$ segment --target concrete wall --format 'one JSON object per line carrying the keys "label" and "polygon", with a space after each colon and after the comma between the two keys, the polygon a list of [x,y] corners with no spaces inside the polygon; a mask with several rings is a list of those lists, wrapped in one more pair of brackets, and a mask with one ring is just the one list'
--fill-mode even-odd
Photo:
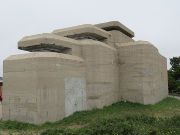
{"label": "concrete wall", "polygon": [[[55,121],[71,114],[76,111],[82,110],[86,110],[85,91],[86,93],[85,84],[85,76],[84,63],[82,59],[78,57],[63,54],[53,53],[49,53],[46,52],[42,53],[34,53],[24,54],[8,57],[4,62],[4,86],[3,115],[3,120],[14,120],[26,122],[39,124],[48,121]],[[74,101],[78,100],[79,97],[85,97],[79,102],[75,102],[73,110],[68,110],[65,101],[69,97],[67,92],[73,92],[78,90],[74,87],[81,83],[82,85],[81,89],[82,95],[78,95],[74,97]],[[75,85],[69,86],[68,79]]]}
{"label": "concrete wall", "polygon": [[118,44],[122,43],[133,42],[134,40],[128,36],[117,30],[110,30],[112,31],[107,31],[112,34],[112,36],[108,38],[105,42],[106,43],[110,45],[111,45],[111,46],[116,48],[116,44],[120,45]]}
{"label": "concrete wall", "polygon": [[119,79],[118,72],[119,74],[118,63],[118,58],[117,51],[116,49],[105,44],[97,41],[89,40],[83,40],[85,41],[81,41],[85,45],[81,46],[83,47],[83,58],[85,61],[86,68],[87,86],[87,101],[88,109],[97,108],[101,108],[104,106],[106,106],[118,101],[119,85]]}
{"label": "concrete wall", "polygon": [[152,104],[157,102],[161,100],[166,97],[167,97],[168,93],[167,80],[167,72],[166,59],[161,56],[158,51],[154,46],[147,42],[139,41],[136,42],[126,43],[118,45],[119,58],[120,62],[120,96],[122,100],[127,100],[132,102],[136,102],[144,104]]}
{"label": "concrete wall", "polygon": [[65,80],[65,116],[68,116],[72,114],[77,111],[87,110],[85,109],[87,109],[86,102],[86,79],[83,77],[66,77]]}
{"label": "concrete wall", "polygon": [[167,71],[167,65],[166,58],[162,57],[159,53],[157,54],[152,53],[148,52],[151,54],[145,55],[144,53],[144,60],[146,64],[145,65],[147,71],[151,71],[152,72],[150,75],[148,74],[147,73],[143,80],[143,84],[144,94],[143,93],[144,99],[144,104],[152,104],[156,103],[160,101],[168,96],[168,88]]}
{"label": "concrete wall", "polygon": [[133,42],[134,40],[130,37],[126,35],[121,32],[116,30],[113,30],[108,32],[112,34],[112,42],[118,43],[122,43]]}

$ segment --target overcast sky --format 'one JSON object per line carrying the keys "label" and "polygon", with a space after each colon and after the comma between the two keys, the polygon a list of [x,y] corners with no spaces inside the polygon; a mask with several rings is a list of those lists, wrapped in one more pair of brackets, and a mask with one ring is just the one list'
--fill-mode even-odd
{"label": "overcast sky", "polygon": [[115,20],[119,21],[124,24],[135,32],[135,40],[146,40],[151,42],[158,48],[160,53],[169,59],[171,57],[176,56],[180,56],[180,33],[179,35],[180,27],[180,0],[0,0],[0,76],[2,76],[3,64],[3,60],[9,56],[13,54],[24,53],[24,51],[19,51],[17,48],[17,42],[24,36],[41,33],[51,32],[52,30],[76,25],[85,24],[94,24],[109,21]]}

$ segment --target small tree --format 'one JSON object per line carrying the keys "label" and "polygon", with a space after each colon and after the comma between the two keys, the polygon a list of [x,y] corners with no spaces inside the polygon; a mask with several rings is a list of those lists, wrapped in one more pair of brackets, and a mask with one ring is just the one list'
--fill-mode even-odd
{"label": "small tree", "polygon": [[170,63],[172,67],[171,68],[170,70],[173,72],[173,77],[174,75],[175,80],[180,80],[180,57],[174,57],[170,59]]}
{"label": "small tree", "polygon": [[170,63],[172,67],[168,70],[168,78],[169,92],[172,93],[174,91],[178,93],[180,93],[180,56],[178,57],[176,57],[170,58]]}

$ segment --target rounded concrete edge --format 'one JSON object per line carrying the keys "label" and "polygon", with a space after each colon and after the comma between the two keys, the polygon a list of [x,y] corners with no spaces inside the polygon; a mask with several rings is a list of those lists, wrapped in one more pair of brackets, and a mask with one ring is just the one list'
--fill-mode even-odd
{"label": "rounded concrete edge", "polygon": [[66,54],[59,53],[49,52],[33,52],[31,53],[22,54],[12,55],[10,56],[5,59],[4,61],[18,60],[22,59],[26,59],[41,58],[59,58],[68,60],[80,62],[84,62],[85,61],[81,58],[77,56],[74,56]]}

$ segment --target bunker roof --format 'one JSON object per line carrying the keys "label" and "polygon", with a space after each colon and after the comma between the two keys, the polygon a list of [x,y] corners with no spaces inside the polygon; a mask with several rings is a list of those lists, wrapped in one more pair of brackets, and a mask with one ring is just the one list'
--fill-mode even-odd
{"label": "bunker roof", "polygon": [[109,22],[97,24],[95,26],[105,30],[107,31],[116,30],[120,31],[126,35],[132,38],[133,36],[134,38],[134,32],[121,23],[117,21],[111,21]]}
{"label": "bunker roof", "polygon": [[83,24],[85,25],[81,25],[67,28],[63,29],[54,30],[53,33],[58,35],[67,37],[77,39],[82,39],[86,38],[84,39],[88,38],[98,40],[102,40],[106,39],[112,35],[108,32],[93,25],[89,24]]}
{"label": "bunker roof", "polygon": [[[69,61],[84,62],[84,59],[81,58],[77,56],[69,55],[61,53],[47,52],[31,52],[33,53],[20,54],[16,55],[12,55],[7,58],[6,61],[17,60],[26,59],[41,58],[59,58],[64,59]],[[8,70],[8,68],[4,69],[7,70]],[[11,68],[10,66],[9,68]]]}
{"label": "bunker roof", "polygon": [[48,33],[45,33],[36,35],[28,36],[27,36],[21,39],[18,43],[18,48],[22,50],[31,51],[29,52],[42,51],[40,52],[45,51],[58,52],[62,52],[64,50],[68,48],[70,48],[71,45],[79,45],[77,41],[73,39],[68,38],[59,36],[54,34]]}

